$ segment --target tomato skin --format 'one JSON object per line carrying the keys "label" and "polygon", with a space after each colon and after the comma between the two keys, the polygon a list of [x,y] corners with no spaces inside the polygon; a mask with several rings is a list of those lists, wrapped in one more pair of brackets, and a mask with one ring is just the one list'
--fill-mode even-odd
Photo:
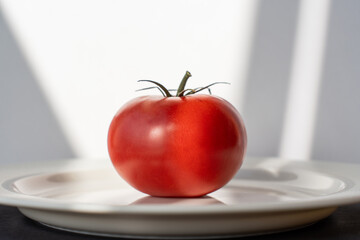
{"label": "tomato skin", "polygon": [[239,114],[231,104],[220,98],[209,95],[192,95],[184,97],[174,97],[146,96],[136,98],[124,105],[113,118],[108,132],[108,148],[110,157],[113,164],[120,176],[136,189],[153,196],[164,197],[196,197],[205,195],[222,187],[236,174],[242,164],[246,149],[247,141],[245,126]]}

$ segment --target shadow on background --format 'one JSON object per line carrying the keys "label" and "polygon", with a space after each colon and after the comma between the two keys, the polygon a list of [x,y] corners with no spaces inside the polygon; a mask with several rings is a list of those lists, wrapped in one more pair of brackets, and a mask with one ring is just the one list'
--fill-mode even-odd
{"label": "shadow on background", "polygon": [[331,3],[330,14],[325,55],[319,100],[313,144],[312,158],[322,160],[346,161],[359,162],[360,156],[360,127],[357,127],[360,121],[360,46],[360,16],[359,12],[360,6],[360,1],[355,0],[333,1]]}
{"label": "shadow on background", "polygon": [[[300,1],[275,0],[271,1],[261,0],[258,7],[254,35],[252,42],[244,101],[244,110],[242,114],[245,120],[249,139],[247,152],[249,156],[278,156],[281,143],[294,47],[295,42]],[[360,0],[345,0],[340,2],[332,0],[331,4],[324,63],[316,119],[312,155],[313,159],[326,160],[349,161],[359,162],[360,154],[360,129],[357,124],[360,120],[360,96],[358,92],[360,88],[360,30]],[[1,74],[0,85],[0,162],[26,161],[74,157],[75,153],[66,138],[42,91],[22,54],[0,9],[0,70]]]}
{"label": "shadow on background", "polygon": [[247,154],[253,156],[278,156],[278,151],[280,147],[286,104],[295,38],[299,7],[299,1],[274,0],[276,1],[260,1],[257,13],[254,35],[251,52],[249,69],[247,79],[244,102],[244,110],[243,114],[246,124],[249,138]]}
{"label": "shadow on background", "polygon": [[21,162],[40,160],[47,160],[74,157],[74,152],[67,140],[58,122],[44,96],[24,57],[21,52],[0,8],[0,72],[2,77],[0,81],[0,163]]}

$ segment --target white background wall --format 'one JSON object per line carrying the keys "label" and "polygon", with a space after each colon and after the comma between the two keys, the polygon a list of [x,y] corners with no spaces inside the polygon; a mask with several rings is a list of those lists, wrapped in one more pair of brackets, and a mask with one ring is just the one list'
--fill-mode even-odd
{"label": "white background wall", "polygon": [[185,71],[189,70],[194,75],[189,81],[189,86],[198,87],[217,81],[228,81],[232,85],[219,85],[213,88],[213,93],[227,99],[234,104],[244,117],[249,137],[248,156],[278,156],[292,158],[356,162],[360,162],[360,127],[360,95],[360,0],[295,0],[259,0],[223,1],[217,0],[167,1],[163,0],[107,1],[94,0],[56,1],[34,0],[30,1],[14,0],[0,0],[0,162],[28,161],[74,157],[107,157],[106,140],[108,126],[117,109],[128,100],[145,92],[135,94],[135,90],[145,86],[136,82],[139,78],[158,80],[171,88],[177,87]]}

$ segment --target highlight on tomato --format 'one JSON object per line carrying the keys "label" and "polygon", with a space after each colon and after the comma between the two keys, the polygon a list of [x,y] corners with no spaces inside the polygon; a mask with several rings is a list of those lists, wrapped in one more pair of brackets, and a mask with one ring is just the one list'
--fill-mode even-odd
{"label": "highlight on tomato", "polygon": [[[185,89],[187,81],[192,75],[187,71],[174,95],[170,93],[175,90],[169,90],[160,83],[150,80],[138,80],[142,82],[150,82],[156,86],[140,89],[145,90],[153,88],[158,88],[162,95],[141,96],[133,99],[120,108],[112,120],[108,131],[108,151],[112,163],[119,175],[133,187],[141,192],[158,197],[200,197],[219,189],[231,180],[242,165],[246,149],[247,139],[244,123],[238,111],[227,100],[211,95],[210,86],[224,82],[216,82],[207,86],[193,89]],[[209,94],[196,94],[204,90],[209,90]]]}

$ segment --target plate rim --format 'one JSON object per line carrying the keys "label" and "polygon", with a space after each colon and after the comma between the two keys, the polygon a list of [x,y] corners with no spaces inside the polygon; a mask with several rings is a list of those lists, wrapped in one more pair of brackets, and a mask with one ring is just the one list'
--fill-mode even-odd
{"label": "plate rim", "polygon": [[[10,181],[9,176],[5,180],[0,178],[0,204],[21,208],[29,208],[48,211],[57,211],[96,214],[127,214],[178,215],[189,215],[200,214],[204,215],[213,214],[250,214],[295,211],[334,207],[357,203],[360,201],[360,178],[356,179],[346,178],[352,181],[354,186],[349,189],[353,191],[346,190],[323,197],[318,197],[315,199],[298,201],[298,200],[283,202],[270,203],[266,204],[262,203],[260,206],[256,204],[247,204],[246,207],[239,205],[219,205],[197,206],[167,205],[152,205],[148,204],[140,205],[110,205],[87,203],[76,204],[76,208],[71,206],[71,203],[66,203],[62,201],[52,200],[12,192],[3,187],[4,181]],[[287,163],[299,163],[304,166],[314,164],[328,164],[336,166],[355,167],[360,168],[360,164],[325,162],[310,162],[291,160],[285,160]],[[24,177],[23,175],[13,176],[11,179]],[[70,171],[52,171],[55,173],[62,173]],[[259,162],[270,158],[258,158]],[[326,171],[316,171],[319,173],[329,173]],[[276,158],[271,159],[275,159],[283,161],[284,159]],[[0,176],[4,169],[3,167],[0,171]],[[51,168],[51,161],[47,167]],[[42,174],[49,174],[49,170]],[[355,186],[359,189],[354,190]],[[87,159],[76,160],[82,161]]]}

